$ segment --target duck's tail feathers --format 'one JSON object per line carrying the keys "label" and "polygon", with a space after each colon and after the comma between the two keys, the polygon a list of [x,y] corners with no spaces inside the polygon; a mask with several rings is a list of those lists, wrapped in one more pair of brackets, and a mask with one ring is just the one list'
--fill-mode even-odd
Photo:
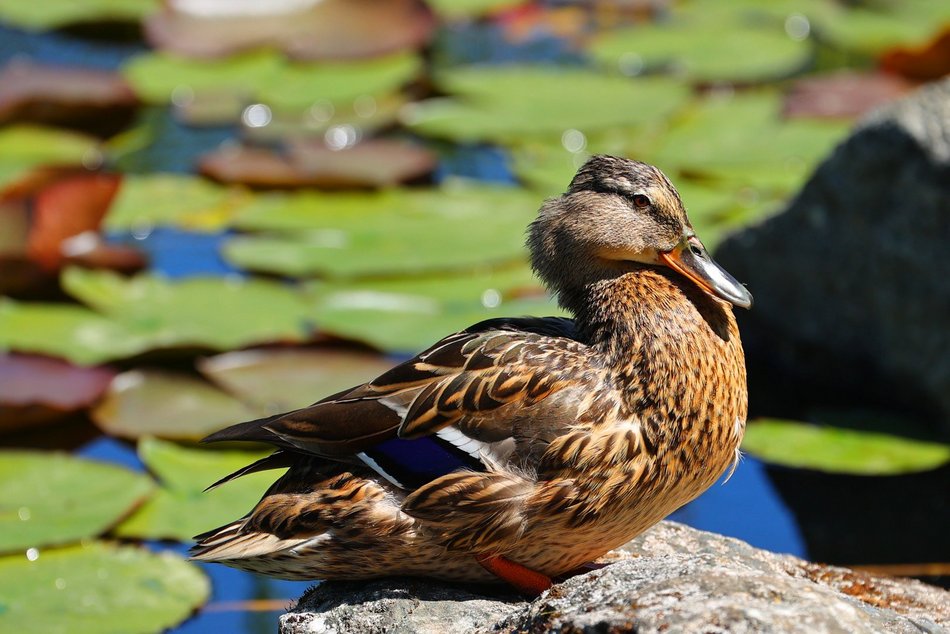
{"label": "duck's tail feathers", "polygon": [[261,557],[291,550],[313,540],[313,536],[295,539],[284,539],[272,534],[258,531],[244,532],[247,518],[242,518],[214,530],[195,536],[196,543],[189,551],[190,558],[194,560],[207,561],[223,561]]}
{"label": "duck's tail feathers", "polygon": [[286,451],[279,450],[227,475],[210,485],[204,491],[206,492],[237,478],[253,473],[275,469],[290,467],[293,465],[296,459],[292,454]]}
{"label": "duck's tail feathers", "polygon": [[248,442],[246,441],[262,442],[272,444],[287,444],[280,442],[280,438],[273,432],[265,428],[267,424],[273,422],[287,414],[283,413],[232,425],[209,435],[202,439],[202,443],[233,441]]}

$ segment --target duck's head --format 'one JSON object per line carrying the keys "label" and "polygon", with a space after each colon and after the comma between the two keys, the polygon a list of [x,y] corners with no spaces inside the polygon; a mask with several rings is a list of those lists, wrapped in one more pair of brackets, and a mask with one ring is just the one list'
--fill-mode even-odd
{"label": "duck's head", "polygon": [[562,304],[571,309],[573,300],[592,284],[617,277],[633,269],[646,266],[668,267],[711,295],[744,308],[752,306],[752,296],[746,289],[712,259],[691,226],[679,194],[664,174],[654,166],[627,159],[602,155],[592,157],[578,171],[565,194],[545,202],[529,230],[528,244],[534,270],[559,296]]}

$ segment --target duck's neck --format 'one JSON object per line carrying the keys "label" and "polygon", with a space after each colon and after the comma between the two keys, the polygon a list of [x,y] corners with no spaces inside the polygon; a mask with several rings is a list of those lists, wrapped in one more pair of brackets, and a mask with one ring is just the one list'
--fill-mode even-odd
{"label": "duck's neck", "polygon": [[620,366],[628,363],[632,355],[656,344],[658,340],[673,342],[681,338],[683,327],[691,329],[704,319],[717,334],[728,336],[728,320],[732,313],[687,281],[674,273],[659,268],[643,266],[618,276],[589,283],[579,292],[563,298],[567,308],[573,311],[579,334],[585,342],[601,351],[614,364]]}

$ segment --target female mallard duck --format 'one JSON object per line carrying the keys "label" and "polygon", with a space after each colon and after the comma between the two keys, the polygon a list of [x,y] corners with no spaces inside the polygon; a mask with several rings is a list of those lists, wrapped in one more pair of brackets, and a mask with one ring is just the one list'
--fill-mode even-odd
{"label": "female mallard duck", "polygon": [[691,226],[677,191],[656,167],[620,158],[596,155],[579,170],[565,195],[545,202],[528,232],[532,267],[575,318],[493,318],[449,336],[376,379],[290,413],[232,426],[206,439],[265,441],[279,450],[222,481],[265,468],[290,467],[246,517],[198,537],[193,557],[289,579],[357,579],[393,575],[415,575],[447,580],[484,582],[501,579],[534,594],[550,586],[552,577],[563,575],[623,544],[708,488],[735,460],[746,420],[747,394],[743,353],[731,305],[750,307],[751,294],[710,258]]}

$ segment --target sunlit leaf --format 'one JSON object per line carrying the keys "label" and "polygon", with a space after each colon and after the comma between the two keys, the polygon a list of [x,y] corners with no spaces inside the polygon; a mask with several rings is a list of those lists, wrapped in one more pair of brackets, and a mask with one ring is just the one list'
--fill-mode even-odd
{"label": "sunlit leaf", "polygon": [[78,133],[27,125],[16,125],[0,128],[0,188],[24,176],[33,167],[46,164],[64,164],[77,165],[82,164],[84,160],[96,162],[98,155],[98,141]]}
{"label": "sunlit leaf", "polygon": [[[0,552],[20,551],[20,556],[28,549],[73,542],[100,534],[115,524],[146,498],[153,488],[149,478],[118,466],[71,457],[67,454],[0,450]],[[0,591],[0,603],[9,596]],[[0,610],[0,624],[4,611]]]}
{"label": "sunlit leaf", "polygon": [[494,317],[535,315],[540,316],[563,314],[545,294],[526,266],[510,270],[462,275],[413,279],[368,281],[356,283],[315,284],[312,289],[314,300],[314,316],[320,330],[366,342],[385,350],[401,353],[414,353],[429,346],[440,338],[485,319]]}
{"label": "sunlit leaf", "polygon": [[889,475],[929,470],[950,462],[950,445],[909,439],[882,433],[808,424],[781,420],[758,420],[748,425],[742,447],[750,453],[768,462],[791,467],[812,469],[829,472],[863,475]]}
{"label": "sunlit leaf", "polygon": [[78,367],[60,360],[37,356],[15,355],[0,353],[0,431],[56,420],[76,411],[88,408],[100,398],[115,374],[113,370],[103,367]]}
{"label": "sunlit leaf", "polygon": [[316,103],[348,103],[361,96],[389,93],[416,75],[421,67],[421,61],[415,54],[405,53],[374,59],[329,63],[289,63],[276,53],[258,52],[219,60],[197,61],[160,53],[145,54],[131,60],[124,68],[124,73],[140,96],[152,102],[163,103],[168,102],[177,88],[180,94],[196,94],[211,91],[241,95],[246,102],[260,101],[274,108],[297,109],[308,108]]}
{"label": "sunlit leaf", "polygon": [[419,102],[406,110],[405,123],[421,133],[463,141],[493,141],[510,144],[523,137],[544,135],[559,138],[565,130],[576,129],[585,133],[617,125],[632,126],[658,120],[668,115],[688,97],[687,87],[681,83],[665,79],[635,79],[603,75],[587,70],[568,68],[503,66],[458,68],[436,76],[440,88],[455,96]]}
{"label": "sunlit leaf", "polygon": [[324,397],[370,380],[391,368],[394,363],[381,355],[342,349],[310,349],[258,349],[231,352],[201,360],[198,365],[202,373],[231,393],[263,410],[276,413],[307,406]]}
{"label": "sunlit leaf", "polygon": [[0,558],[0,630],[7,632],[30,632],[82,634],[116,634],[161,632],[185,620],[195,609],[206,601],[210,593],[210,583],[196,566],[169,552],[158,554],[139,548],[94,542],[86,545],[39,551],[37,560],[31,561],[21,554]]}
{"label": "sunlit leaf", "polygon": [[262,412],[250,408],[240,401],[203,380],[188,375],[161,371],[136,369],[118,375],[112,382],[102,401],[92,412],[93,419],[108,435],[129,438],[148,436],[196,441],[229,424],[255,418]]}
{"label": "sunlit leaf", "polygon": [[861,4],[854,7],[839,6],[836,13],[816,20],[815,29],[837,46],[869,55],[877,54],[894,45],[922,45],[950,20],[950,7],[947,3],[936,0],[885,0],[881,2]]}
{"label": "sunlit leaf", "polygon": [[595,40],[590,52],[603,64],[624,74],[639,74],[643,69],[668,68],[693,80],[706,81],[758,81],[783,77],[803,67],[810,59],[810,48],[807,42],[793,39],[786,33],[781,22],[745,22],[737,16],[733,19],[712,20],[710,15],[698,13],[661,23],[639,26],[609,33]]}
{"label": "sunlit leaf", "polygon": [[450,19],[470,18],[482,16],[498,10],[514,7],[524,4],[524,0],[429,0],[428,4],[442,17]]}
{"label": "sunlit leaf", "polygon": [[83,0],[79,2],[72,0],[44,0],[40,2],[24,2],[17,0],[0,0],[0,20],[24,28],[35,30],[50,29],[78,23],[101,21],[120,21],[137,22],[155,7],[155,0]]}
{"label": "sunlit leaf", "polygon": [[431,11],[422,0],[378,0],[368,3],[345,0],[323,0],[302,4],[298,2],[282,3],[273,0],[265,4],[245,5],[238,3],[216,3],[209,12],[209,4],[177,0],[147,18],[144,25],[146,37],[153,46],[191,57],[222,57],[241,51],[267,47],[282,50],[295,60],[367,58],[420,47],[429,39],[435,24]]}
{"label": "sunlit leaf", "polygon": [[187,448],[171,443],[153,439],[143,439],[139,445],[139,456],[159,480],[161,487],[151,499],[115,531],[120,536],[152,539],[165,538],[189,541],[195,534],[209,530],[238,518],[250,510],[279,475],[279,471],[264,472],[245,476],[207,492],[203,490],[219,479],[263,457],[266,453],[242,451],[227,451]]}
{"label": "sunlit leaf", "polygon": [[156,173],[147,175],[126,175],[123,186],[110,209],[104,226],[111,231],[147,231],[156,226],[168,225],[185,228],[194,231],[216,231],[226,226],[241,207],[248,203],[251,197],[249,193],[236,189],[223,187],[194,176]]}
{"label": "sunlit leaf", "polygon": [[308,275],[353,276],[402,272],[439,271],[466,269],[478,264],[508,262],[524,258],[524,232],[542,201],[537,194],[510,187],[461,185],[437,190],[400,190],[371,194],[366,193],[273,195],[260,197],[240,214],[236,221],[238,228],[280,230],[279,235],[237,237],[224,248],[224,257],[236,265],[250,269],[290,275]]}

